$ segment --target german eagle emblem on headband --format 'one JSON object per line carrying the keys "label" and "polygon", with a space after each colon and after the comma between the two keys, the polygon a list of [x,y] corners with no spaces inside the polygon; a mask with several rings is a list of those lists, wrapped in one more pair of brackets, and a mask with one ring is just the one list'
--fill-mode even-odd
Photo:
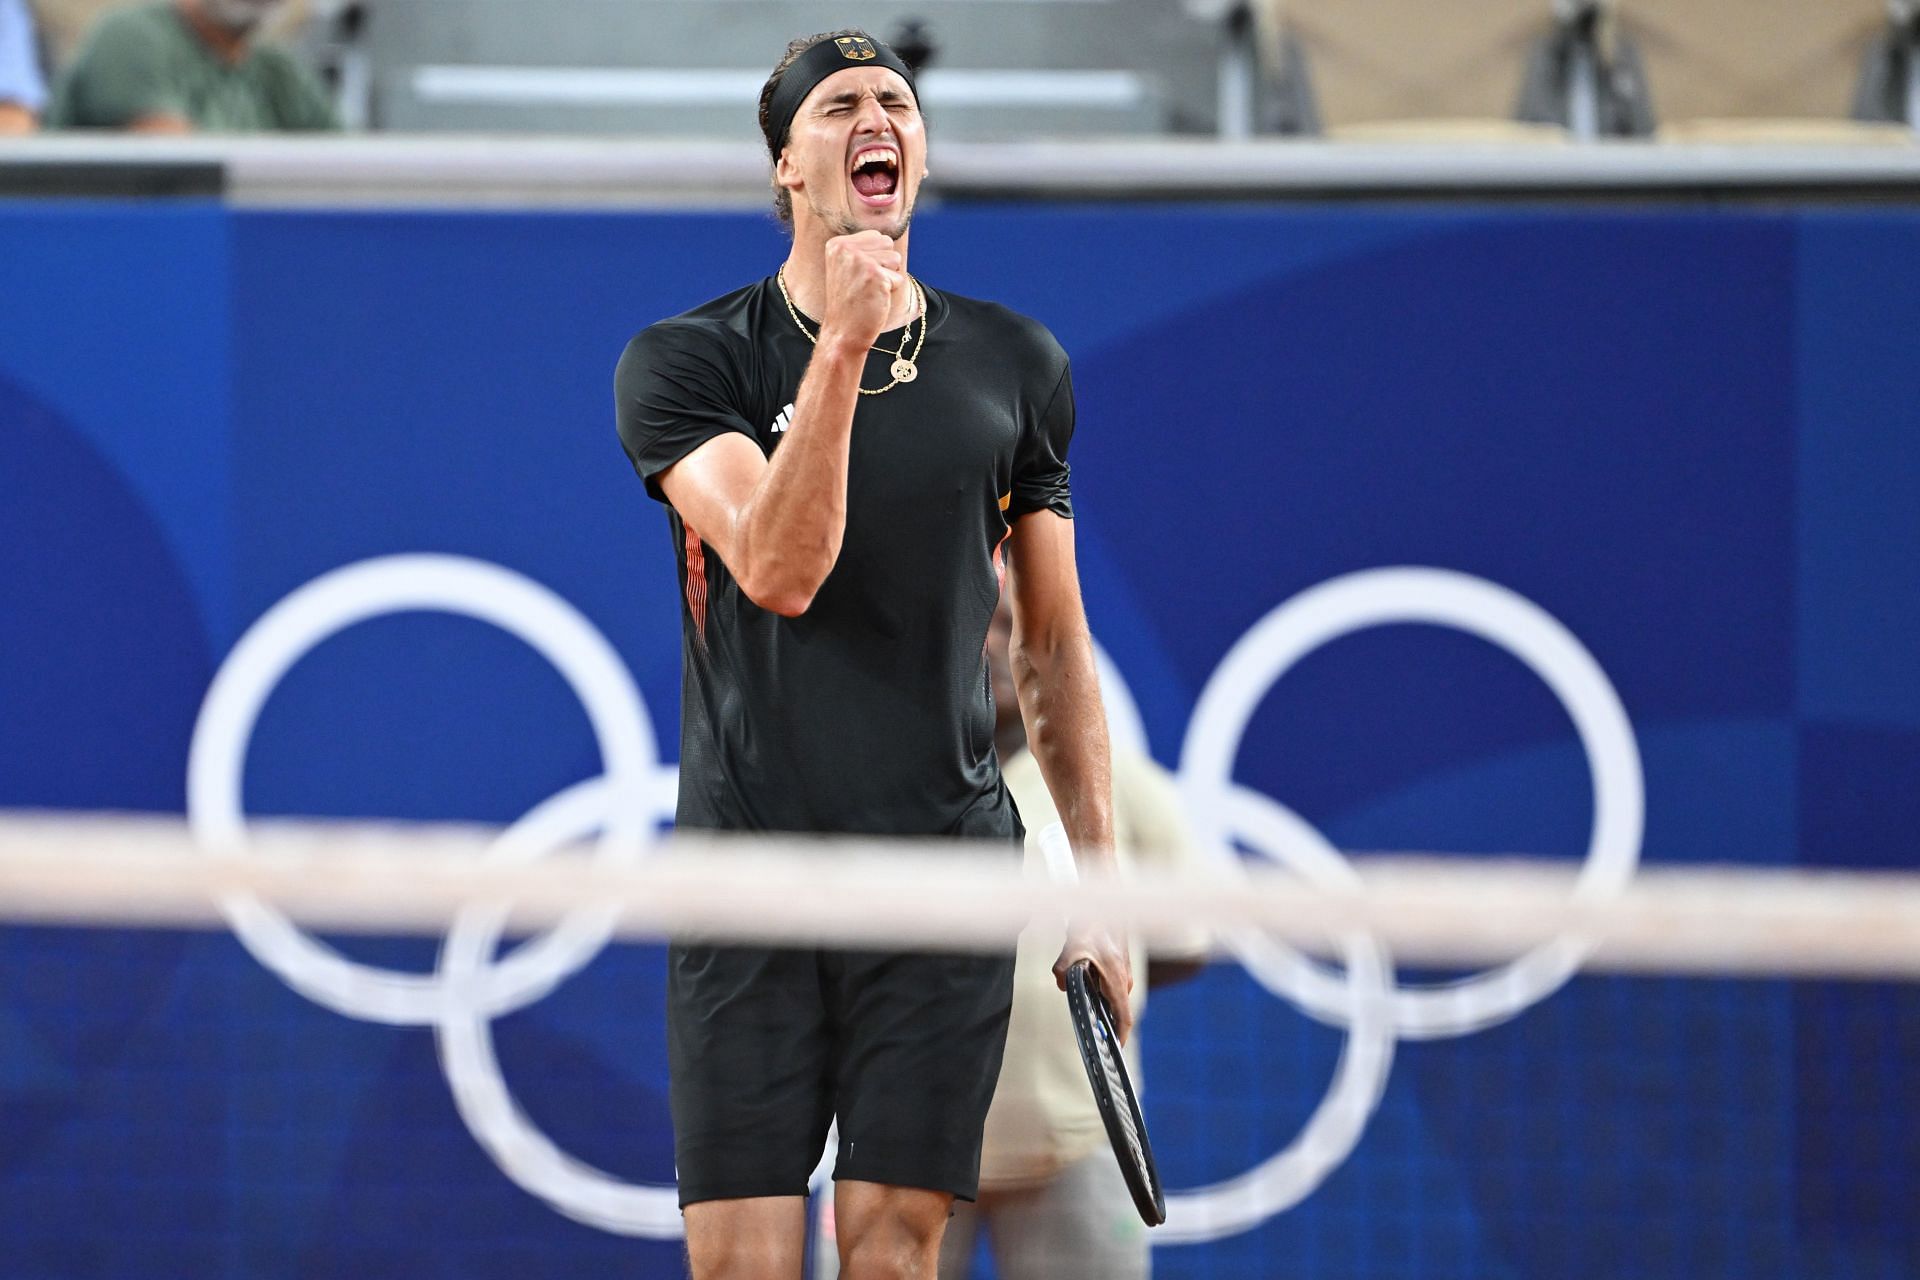
{"label": "german eagle emblem on headband", "polygon": [[844,58],[850,61],[864,61],[873,59],[878,55],[871,41],[863,37],[837,37],[835,42]]}

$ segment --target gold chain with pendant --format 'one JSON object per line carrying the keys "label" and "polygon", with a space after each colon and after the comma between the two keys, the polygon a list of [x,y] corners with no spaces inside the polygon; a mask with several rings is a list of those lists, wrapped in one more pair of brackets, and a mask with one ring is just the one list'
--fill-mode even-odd
{"label": "gold chain with pendant", "polygon": [[[895,356],[890,372],[893,380],[878,389],[858,388],[859,394],[869,396],[884,394],[898,385],[914,381],[918,375],[917,362],[926,341],[929,324],[928,310],[924,291],[916,278],[909,277],[914,287],[920,329],[918,339],[913,340],[913,318],[908,319],[898,349],[891,352],[877,346],[870,349]],[[806,325],[791,298],[784,281],[784,267],[776,272],[776,280],[786,306],[796,325],[812,344],[817,344],[817,336]],[[912,356],[907,355],[908,341],[914,341]]]}

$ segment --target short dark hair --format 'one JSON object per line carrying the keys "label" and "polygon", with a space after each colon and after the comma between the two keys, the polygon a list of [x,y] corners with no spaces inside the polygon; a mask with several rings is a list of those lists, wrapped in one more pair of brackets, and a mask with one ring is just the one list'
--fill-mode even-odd
{"label": "short dark hair", "polygon": [[[759,93],[758,122],[771,159],[777,164],[784,140],[774,135],[771,113],[772,100],[786,73],[799,58],[815,45],[838,38],[855,37],[875,41],[869,33],[860,28],[846,28],[805,36],[791,40]],[[793,219],[791,191],[776,185],[774,208],[777,216],[784,226],[791,228]]]}

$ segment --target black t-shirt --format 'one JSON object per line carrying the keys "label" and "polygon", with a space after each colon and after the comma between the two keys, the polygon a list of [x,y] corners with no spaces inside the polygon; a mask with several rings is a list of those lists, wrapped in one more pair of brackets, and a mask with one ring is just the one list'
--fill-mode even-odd
{"label": "black t-shirt", "polygon": [[[804,615],[789,619],[754,605],[710,546],[668,507],[682,591],[684,669],[678,823],[699,828],[1019,838],[1020,824],[1000,777],[993,745],[994,714],[983,646],[1000,587],[1003,542],[1015,518],[1044,508],[1072,516],[1066,456],[1075,417],[1066,355],[1044,326],[1001,306],[926,289],[929,325],[916,380],[858,400],[850,441],[846,527],[839,559]],[[770,456],[785,432],[812,349],[771,277],[644,330],[628,345],[616,372],[617,421],[625,451],[655,499],[660,473],[724,431],[746,434]],[[884,387],[902,330],[881,334],[861,385]]]}

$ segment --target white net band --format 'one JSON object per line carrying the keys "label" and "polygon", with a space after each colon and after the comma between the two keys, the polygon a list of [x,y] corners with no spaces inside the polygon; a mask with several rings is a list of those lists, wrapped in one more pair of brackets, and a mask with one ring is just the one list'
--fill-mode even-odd
{"label": "white net band", "polygon": [[176,818],[16,813],[0,818],[0,922],[197,928],[222,926],[240,904],[263,905],[309,929],[382,934],[442,934],[467,910],[508,911],[510,932],[525,934],[589,912],[626,938],[689,936],[788,944],[943,949],[1003,948],[1034,919],[1074,913],[1122,924],[1145,941],[1254,931],[1322,955],[1340,955],[1339,935],[1363,931],[1405,966],[1462,966],[1496,962],[1557,940],[1580,947],[1583,968],[1605,971],[1870,978],[1920,978],[1920,874],[1724,866],[1643,866],[1627,889],[1604,896],[1580,891],[1577,864],[1548,859],[1389,855],[1357,856],[1358,883],[1347,890],[1314,887],[1280,868],[1254,865],[1175,877],[1146,871],[1126,880],[1067,884],[1023,876],[1015,861],[939,842],[676,835],[648,848],[601,844],[591,857],[573,847],[536,861],[491,857],[500,833],[476,826],[267,821],[254,824],[245,850],[203,848]]}

